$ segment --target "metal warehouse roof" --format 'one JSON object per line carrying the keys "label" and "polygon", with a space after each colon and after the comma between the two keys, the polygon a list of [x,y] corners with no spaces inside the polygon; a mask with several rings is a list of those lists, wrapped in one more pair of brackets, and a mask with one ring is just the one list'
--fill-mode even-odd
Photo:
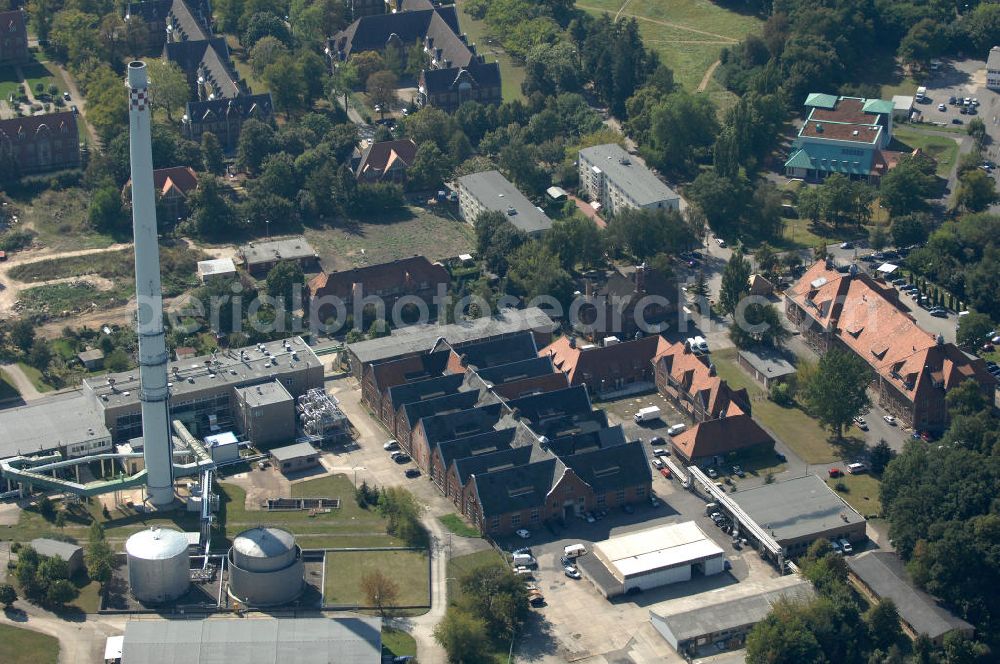
{"label": "metal warehouse roof", "polygon": [[693,521],[650,528],[614,537],[594,545],[594,549],[602,559],[618,572],[619,578],[627,578],[663,569],[691,563],[724,554],[723,549],[713,542]]}
{"label": "metal warehouse roof", "polygon": [[731,498],[762,528],[770,533],[779,542],[817,534],[849,524],[863,523],[866,519],[848,505],[815,474],[802,477],[763,485],[729,494]]}
{"label": "metal warehouse roof", "polygon": [[381,660],[381,618],[358,617],[336,618],[261,618],[186,620],[147,620],[127,622],[122,650],[122,661],[131,664],[228,664],[235,661],[250,664],[328,664],[332,662],[349,662],[353,664],[379,664]]}
{"label": "metal warehouse roof", "polygon": [[650,611],[651,619],[663,623],[678,642],[682,642],[757,623],[764,619],[771,610],[772,605],[780,598],[795,600],[809,600],[814,594],[811,582],[795,575],[791,575],[771,580],[748,591],[743,584],[713,592],[704,593],[691,597],[685,597],[665,603]]}

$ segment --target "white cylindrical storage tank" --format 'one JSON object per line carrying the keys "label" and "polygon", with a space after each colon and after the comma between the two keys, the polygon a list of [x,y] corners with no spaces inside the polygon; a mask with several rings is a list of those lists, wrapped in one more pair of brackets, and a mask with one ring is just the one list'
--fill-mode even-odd
{"label": "white cylindrical storage tank", "polygon": [[229,592],[232,597],[250,606],[273,606],[291,602],[302,593],[304,569],[300,547],[295,543],[293,535],[284,529],[259,527],[242,532],[234,539],[229,554]]}
{"label": "white cylindrical storage tank", "polygon": [[126,543],[130,589],[134,597],[141,602],[158,603],[174,600],[186,593],[190,583],[190,566],[187,537],[181,532],[170,529],[154,527],[147,530],[141,531],[129,537]]}

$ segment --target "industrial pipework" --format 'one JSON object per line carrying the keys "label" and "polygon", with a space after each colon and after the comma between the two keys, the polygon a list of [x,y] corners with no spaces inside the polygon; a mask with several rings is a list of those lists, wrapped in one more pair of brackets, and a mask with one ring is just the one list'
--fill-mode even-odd
{"label": "industrial pipework", "polygon": [[162,298],[151,150],[151,111],[149,103],[147,70],[144,62],[132,61],[128,66],[131,178],[137,307],[137,322],[141,409],[145,467],[147,472],[147,493],[153,507],[168,507],[174,503],[174,480],[168,407],[169,392],[167,376],[168,357],[163,328]]}

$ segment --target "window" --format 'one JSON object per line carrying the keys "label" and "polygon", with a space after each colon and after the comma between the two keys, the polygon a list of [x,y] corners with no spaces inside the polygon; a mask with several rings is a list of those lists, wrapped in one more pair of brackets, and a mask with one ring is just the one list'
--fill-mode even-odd
{"label": "window", "polygon": [[491,520],[491,529],[495,529],[499,528],[500,524],[500,517],[496,516],[494,516]]}
{"label": "window", "polygon": [[646,494],[646,488],[641,486],[635,489],[635,493],[636,497],[641,498],[645,496]]}
{"label": "window", "polygon": [[604,507],[606,503],[606,498],[605,494],[602,493],[597,496],[597,506],[600,507]]}
{"label": "window", "polygon": [[510,519],[510,523],[512,527],[518,527],[521,522],[521,514],[513,514]]}
{"label": "window", "polygon": [[623,503],[625,499],[625,490],[623,489],[618,489],[616,493],[616,499],[618,503]]}
{"label": "window", "polygon": [[540,519],[540,513],[538,509],[532,509],[530,514],[530,518],[531,522],[537,523]]}

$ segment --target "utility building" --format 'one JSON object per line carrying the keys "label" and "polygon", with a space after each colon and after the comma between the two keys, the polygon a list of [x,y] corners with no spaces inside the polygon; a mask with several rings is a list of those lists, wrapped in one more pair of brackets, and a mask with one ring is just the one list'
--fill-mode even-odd
{"label": "utility building", "polygon": [[293,445],[272,449],[270,453],[278,469],[283,473],[291,473],[312,468],[318,465],[320,452],[308,443],[298,443]]}
{"label": "utility building", "polygon": [[581,570],[607,598],[689,580],[695,575],[713,575],[724,571],[725,552],[700,529],[694,521],[650,528],[613,537],[593,545],[593,555],[578,560]]}
{"label": "utility building", "polygon": [[235,389],[236,411],[239,426],[245,438],[249,439],[255,446],[264,447],[277,443],[287,442],[293,438],[296,430],[295,401],[288,391],[279,381],[272,381],[267,383]]}

